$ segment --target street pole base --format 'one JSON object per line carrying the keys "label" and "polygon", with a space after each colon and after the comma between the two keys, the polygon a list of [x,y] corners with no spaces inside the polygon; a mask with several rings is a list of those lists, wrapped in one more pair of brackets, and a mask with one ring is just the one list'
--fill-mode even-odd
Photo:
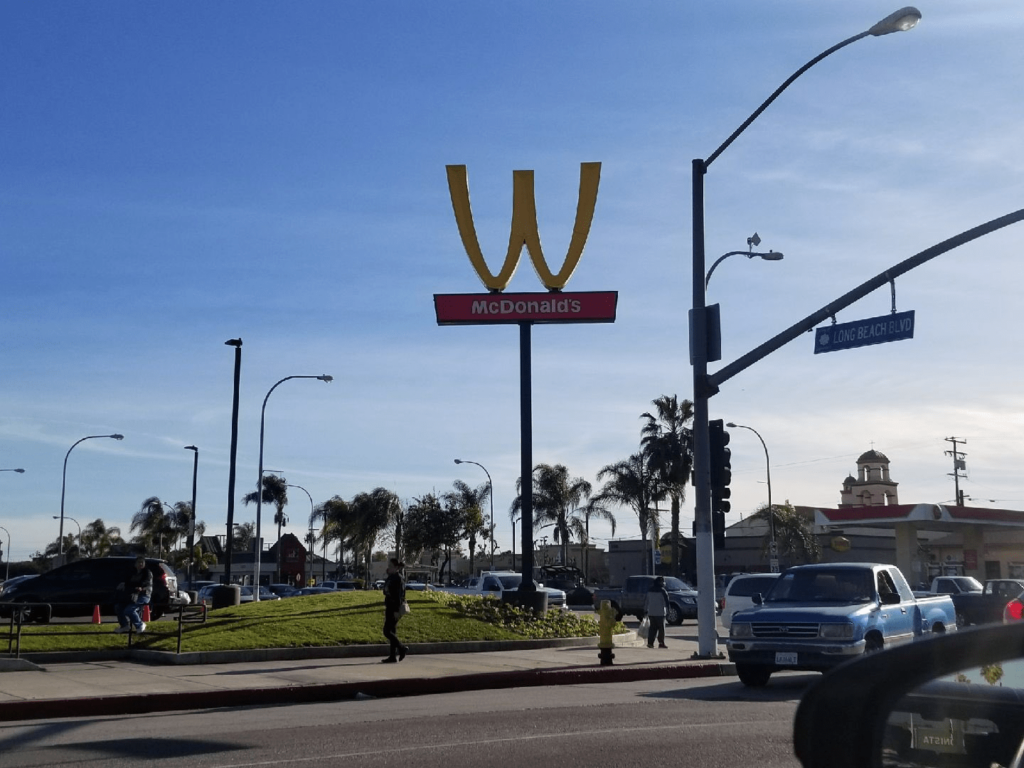
{"label": "street pole base", "polygon": [[720,652],[716,654],[706,655],[700,655],[699,653],[695,653],[691,656],[691,660],[717,660],[726,659],[725,654]]}
{"label": "street pole base", "polygon": [[599,658],[601,666],[609,666],[613,665],[614,654],[611,648],[599,648]]}

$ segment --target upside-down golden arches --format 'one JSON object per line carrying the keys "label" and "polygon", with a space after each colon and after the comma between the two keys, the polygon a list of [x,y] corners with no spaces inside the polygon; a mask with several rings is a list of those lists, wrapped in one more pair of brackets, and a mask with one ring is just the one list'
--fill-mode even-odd
{"label": "upside-down golden arches", "polygon": [[537,220],[533,171],[513,171],[513,211],[508,249],[501,269],[496,276],[490,273],[480,247],[473,219],[469,195],[467,169],[465,165],[446,165],[450,194],[457,224],[464,247],[475,270],[487,289],[499,292],[505,290],[516,270],[523,245],[527,248],[532,263],[543,285],[550,290],[560,290],[564,288],[582,256],[593,218],[599,185],[601,162],[581,163],[578,202],[573,232],[563,266],[557,274],[552,274],[543,255]]}

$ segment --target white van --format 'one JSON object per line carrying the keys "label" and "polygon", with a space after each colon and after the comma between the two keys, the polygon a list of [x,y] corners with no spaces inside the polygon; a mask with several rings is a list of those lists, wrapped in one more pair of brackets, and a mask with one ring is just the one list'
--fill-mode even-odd
{"label": "white van", "polygon": [[731,617],[735,612],[753,607],[753,595],[758,594],[763,595],[767,593],[780,575],[779,573],[758,573],[756,574],[744,574],[734,577],[726,587],[721,615],[722,623],[727,630],[731,625]]}

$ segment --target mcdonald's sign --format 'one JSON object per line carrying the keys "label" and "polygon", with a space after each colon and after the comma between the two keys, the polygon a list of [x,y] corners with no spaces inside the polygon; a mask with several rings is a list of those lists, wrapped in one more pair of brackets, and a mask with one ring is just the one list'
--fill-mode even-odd
{"label": "mcdonald's sign", "polygon": [[[563,289],[580,261],[589,232],[595,209],[600,177],[600,163],[581,163],[577,210],[571,239],[563,265],[557,273],[551,272],[542,249],[537,221],[533,170],[513,171],[513,211],[508,248],[501,268],[497,274],[490,273],[479,244],[470,203],[467,168],[463,165],[447,165],[448,184],[456,222],[463,246],[476,273],[490,293],[483,294],[435,294],[435,308],[438,325],[521,323],[614,322],[617,302],[617,292],[595,292],[565,293]],[[511,294],[504,293],[516,270],[524,247],[541,282],[548,292]]]}

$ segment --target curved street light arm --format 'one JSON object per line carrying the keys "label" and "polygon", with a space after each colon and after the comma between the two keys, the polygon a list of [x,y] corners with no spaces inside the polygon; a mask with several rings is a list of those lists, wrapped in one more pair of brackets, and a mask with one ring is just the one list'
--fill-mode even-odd
{"label": "curved street light arm", "polygon": [[493,509],[494,501],[494,491],[492,479],[487,469],[481,464],[475,461],[455,459],[454,463],[459,464],[468,463],[473,464],[479,467],[484,471],[488,478],[490,503],[490,527],[489,532],[490,548],[490,562],[491,570],[494,570],[494,513]]}
{"label": "curved street light arm", "polygon": [[259,448],[258,474],[256,500],[256,521],[255,534],[256,540],[254,556],[253,591],[253,602],[259,602],[259,581],[261,569],[261,552],[262,548],[261,535],[261,519],[264,469],[263,464],[265,425],[265,410],[270,396],[277,387],[286,381],[294,379],[314,379],[329,383],[334,380],[332,376],[324,374],[325,375],[295,375],[284,377],[273,385],[267,393],[262,404],[261,413]]}
{"label": "curved street light arm", "polygon": [[60,559],[60,564],[63,564],[63,531],[65,514],[64,513],[65,502],[67,462],[71,452],[75,447],[86,440],[100,438],[109,438],[119,440],[124,440],[124,435],[116,433],[108,435],[92,435],[84,437],[75,442],[69,449],[65,457],[63,466],[59,532],[58,545],[58,551]]}

